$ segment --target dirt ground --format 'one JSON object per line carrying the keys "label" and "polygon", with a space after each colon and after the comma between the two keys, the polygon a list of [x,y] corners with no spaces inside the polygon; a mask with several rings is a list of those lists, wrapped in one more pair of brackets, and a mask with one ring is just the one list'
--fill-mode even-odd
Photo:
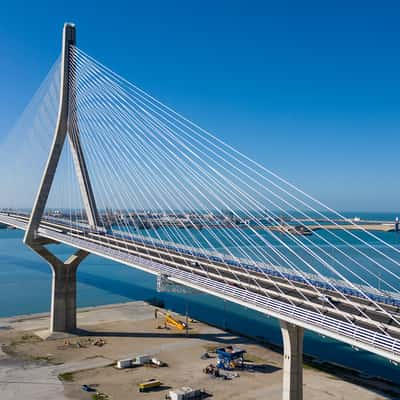
{"label": "dirt ground", "polygon": [[[6,328],[0,330],[0,339],[5,356],[50,365],[54,368],[48,373],[57,374],[64,384],[64,396],[68,399],[92,399],[93,393],[84,392],[81,388],[82,384],[92,385],[97,391],[107,394],[109,399],[121,400],[130,399],[164,399],[169,389],[185,386],[204,389],[214,398],[220,400],[281,399],[282,381],[282,355],[248,339],[239,337],[199,322],[192,323],[188,336],[183,332],[172,329],[159,328],[163,323],[163,318],[154,319],[154,307],[142,302],[121,305],[93,308],[80,312],[78,321],[81,329],[79,335],[42,340],[44,332],[35,328],[42,328],[46,318],[29,322],[29,318],[9,323]],[[380,394],[356,384],[341,380],[335,376],[310,368],[304,368],[304,398],[310,400],[354,399],[373,400],[395,398]],[[224,345],[233,345],[247,351],[248,369],[236,371],[238,376],[228,380],[213,378],[203,373],[203,369],[210,363],[216,364],[215,354],[211,350]],[[167,363],[167,367],[157,368],[145,366],[121,370],[114,366],[115,361],[123,358],[134,357],[139,354],[149,354]],[[138,393],[137,384],[152,378],[159,379],[163,384],[160,390],[146,393]],[[210,351],[210,359],[204,360],[200,358],[205,351]],[[0,398],[7,400],[0,391]]]}

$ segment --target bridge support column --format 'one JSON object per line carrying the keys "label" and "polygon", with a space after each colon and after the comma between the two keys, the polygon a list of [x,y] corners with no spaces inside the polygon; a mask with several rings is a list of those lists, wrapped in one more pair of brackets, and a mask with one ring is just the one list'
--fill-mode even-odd
{"label": "bridge support column", "polygon": [[280,322],[283,339],[284,358],[283,365],[283,393],[282,400],[303,400],[303,340],[304,332],[303,328],[287,322],[282,321]]}
{"label": "bridge support column", "polygon": [[49,263],[52,269],[52,295],[51,304],[50,327],[50,333],[61,332],[72,332],[77,328],[76,321],[76,274],[79,264],[90,254],[83,250],[79,250],[64,262],[59,259],[47,249],[43,246],[32,246],[33,250],[37,253]]}

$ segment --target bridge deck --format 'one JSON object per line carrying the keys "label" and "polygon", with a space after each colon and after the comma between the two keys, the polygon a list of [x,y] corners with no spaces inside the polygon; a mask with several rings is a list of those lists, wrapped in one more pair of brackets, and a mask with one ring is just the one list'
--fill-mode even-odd
{"label": "bridge deck", "polygon": [[[284,277],[269,274],[264,271],[250,270],[198,255],[183,254],[177,250],[169,249],[123,237],[119,238],[95,232],[85,232],[58,224],[42,221],[39,235],[130,265],[135,266],[151,273],[168,275],[171,279],[206,292],[223,297],[230,298],[234,301],[261,311],[267,309],[268,313],[279,318],[285,317],[290,320],[294,319],[305,327],[338,339],[343,340],[343,336],[348,338],[347,342],[365,344],[385,353],[390,352],[393,359],[400,359],[400,327],[391,316],[400,317],[400,307],[379,302],[380,310],[368,299],[348,295],[345,299],[333,290],[319,288],[319,294],[312,286],[296,281],[290,282]],[[0,215],[0,221],[25,230],[27,225],[27,217]],[[329,296],[329,302],[325,301]]]}

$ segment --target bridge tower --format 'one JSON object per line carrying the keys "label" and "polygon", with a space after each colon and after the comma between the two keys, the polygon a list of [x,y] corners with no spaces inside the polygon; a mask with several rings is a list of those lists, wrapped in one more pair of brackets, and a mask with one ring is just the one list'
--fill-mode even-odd
{"label": "bridge tower", "polygon": [[76,272],[79,265],[88,254],[87,252],[80,250],[64,262],[59,259],[44,246],[50,242],[40,236],[40,223],[43,216],[51,188],[67,135],[69,140],[73,161],[88,222],[91,228],[96,229],[100,224],[97,208],[81,144],[77,115],[76,92],[76,73],[74,53],[72,47],[76,45],[76,29],[74,24],[66,23],[63,29],[60,84],[60,92],[58,116],[53,141],[37,195],[32,211],[24,239],[24,242],[51,265],[53,277],[52,284],[51,325],[50,332],[70,332],[76,328]]}

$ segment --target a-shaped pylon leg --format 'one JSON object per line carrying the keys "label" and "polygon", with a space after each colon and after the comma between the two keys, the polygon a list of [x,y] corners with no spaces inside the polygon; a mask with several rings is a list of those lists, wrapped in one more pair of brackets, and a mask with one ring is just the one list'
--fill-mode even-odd
{"label": "a-shaped pylon leg", "polygon": [[50,328],[50,333],[61,332],[73,332],[76,328],[76,272],[80,264],[88,255],[87,251],[79,250],[67,260],[63,262],[42,245],[36,245],[31,248],[48,262],[52,269],[52,296],[51,305]]}
{"label": "a-shaped pylon leg", "polygon": [[303,328],[287,322],[282,321],[280,322],[283,339],[284,354],[283,369],[283,391],[282,400],[303,400],[303,340],[304,332]]}

